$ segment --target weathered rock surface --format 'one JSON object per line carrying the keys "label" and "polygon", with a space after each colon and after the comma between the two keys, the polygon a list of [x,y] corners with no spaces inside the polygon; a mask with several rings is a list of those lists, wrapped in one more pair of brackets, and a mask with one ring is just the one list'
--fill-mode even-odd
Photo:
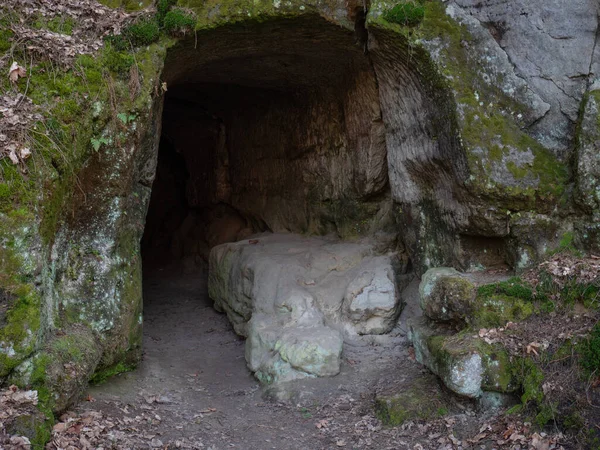
{"label": "weathered rock surface", "polygon": [[431,268],[423,276],[419,287],[420,303],[424,313],[429,319],[442,322],[459,321],[464,321],[472,311],[476,293],[475,285],[468,279],[453,268]]}
{"label": "weathered rock surface", "polygon": [[[165,95],[181,102],[165,112],[163,139],[171,143],[184,166],[158,214],[149,216],[147,230],[166,234],[170,250],[184,258],[206,254],[210,246],[260,230],[358,237],[384,231],[394,236],[381,246],[401,253],[419,275],[436,266],[477,267],[489,265],[473,246],[493,248],[497,262],[525,270],[571,232],[573,243],[584,249],[600,249],[598,178],[598,78],[600,66],[597,1],[428,0],[422,22],[410,28],[384,19],[396,1],[372,0],[367,11],[361,1],[253,2],[212,0],[186,3],[196,14],[196,33],[123,50],[103,45],[104,37],[135,19],[101,7],[89,8],[95,20],[73,20],[74,37],[52,34],[72,54],[59,60],[42,44],[38,11],[22,2],[2,2],[1,13],[15,18],[44,50],[40,56],[6,25],[0,34],[0,47],[6,55],[26,54],[30,67],[27,80],[6,85],[7,98],[24,92],[48,129],[36,129],[28,122],[15,135],[34,156],[13,166],[4,147],[0,185],[0,379],[33,373],[32,362],[51,354],[46,347],[63,331],[85,326],[99,344],[73,380],[63,379],[65,404],[93,370],[140,358],[142,305],[140,240],[151,195],[159,189],[161,176],[154,185]],[[392,294],[391,259],[358,244],[308,247],[265,256],[249,243],[218,247],[212,295],[239,332],[255,344],[248,361],[267,378],[280,378],[276,363],[294,376],[334,372],[342,336],[387,332],[399,311]],[[310,340],[321,360],[309,361],[296,333],[304,328],[327,338],[327,344]],[[63,6],[46,10],[49,19],[82,14]],[[468,366],[479,367],[476,356],[456,356]],[[48,63],[63,67],[49,78]],[[235,211],[219,216],[221,203]],[[89,35],[83,50],[75,41]],[[576,179],[572,178],[570,160],[576,163]],[[430,316],[443,317],[445,305]],[[543,233],[530,232],[545,223]]]}
{"label": "weathered rock surface", "polygon": [[597,217],[600,206],[600,93],[600,79],[592,87],[586,99],[579,134],[579,139],[577,151],[577,185],[579,193],[578,201],[589,211],[594,212]]}
{"label": "weathered rock surface", "polygon": [[215,302],[215,308],[226,312],[237,333],[247,338],[246,357],[249,367],[262,381],[284,381],[298,377],[335,375],[339,370],[343,338],[368,334],[384,334],[391,330],[401,310],[399,290],[403,287],[397,279],[394,255],[378,256],[371,244],[343,242],[326,238],[309,238],[295,235],[263,234],[248,240],[216,246],[211,252],[209,264],[209,294]]}
{"label": "weathered rock surface", "polygon": [[[576,0],[566,3],[559,0],[514,0],[508,9],[505,3],[492,0],[457,0],[450,3],[458,10],[469,15],[479,22],[479,26],[489,32],[489,36],[496,41],[487,44],[491,67],[498,61],[504,60],[509,66],[512,73],[523,81],[514,80],[510,95],[518,95],[518,100],[537,97],[533,104],[535,113],[529,118],[527,125],[540,143],[560,154],[566,155],[574,140],[573,132],[592,67],[593,55],[597,39],[599,5],[595,0]],[[518,86],[525,86],[521,91]]]}
{"label": "weathered rock surface", "polygon": [[448,388],[459,395],[472,398],[479,398],[484,391],[490,391],[504,393],[513,391],[517,388],[512,382],[511,368],[506,353],[487,344],[479,338],[467,335],[451,334],[451,330],[441,328],[424,318],[409,320],[409,338],[413,343],[417,360],[429,368],[433,373],[437,374]]}

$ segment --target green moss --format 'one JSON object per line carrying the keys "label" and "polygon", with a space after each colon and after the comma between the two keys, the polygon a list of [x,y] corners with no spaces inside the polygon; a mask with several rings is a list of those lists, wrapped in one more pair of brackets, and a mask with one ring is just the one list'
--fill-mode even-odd
{"label": "green moss", "polygon": [[177,0],[158,0],[157,5],[157,11],[156,18],[160,27],[164,26],[164,20],[167,14],[172,7],[177,4]]}
{"label": "green moss", "polygon": [[[323,6],[329,3],[332,12],[338,7],[334,0],[312,0],[283,2],[268,0],[178,0],[178,5],[194,11],[197,18],[196,30],[208,30],[223,26],[234,26],[240,24],[248,24],[252,25],[274,19],[279,19],[287,17],[295,17],[306,14],[314,14],[323,13]],[[322,7],[317,11],[317,6]]]}
{"label": "green moss", "polygon": [[136,367],[132,365],[127,365],[121,362],[111,367],[95,372],[90,381],[91,384],[97,385],[105,383],[109,379],[117,375],[135,370]]}
{"label": "green moss", "polygon": [[177,37],[183,36],[194,31],[197,21],[196,17],[192,13],[180,8],[173,8],[168,11],[164,18],[163,24],[163,28],[169,35]]}
{"label": "green moss", "polygon": [[484,371],[482,383],[482,389],[486,391],[491,391],[505,393],[515,391],[518,387],[518,383],[514,378],[511,360],[506,350],[499,345],[491,345],[479,340],[477,344],[482,360]]}
{"label": "green moss", "polygon": [[384,13],[383,17],[386,21],[405,26],[416,26],[422,21],[425,15],[425,7],[419,2],[400,2],[391,9]]}
{"label": "green moss", "polygon": [[0,248],[0,290],[13,299],[7,312],[3,325],[0,329],[0,345],[5,351],[0,352],[0,377],[5,376],[34,351],[37,344],[37,334],[40,328],[40,309],[41,301],[40,296],[33,286],[30,269],[26,262],[27,242],[31,230],[27,228],[27,224],[31,224],[33,220],[32,214],[24,210],[18,209],[4,215],[0,215],[0,240],[3,244]]}
{"label": "green moss", "polygon": [[122,76],[126,76],[129,72],[130,67],[134,64],[135,60],[132,54],[128,52],[119,50],[119,49],[113,46],[111,42],[106,42],[105,49],[102,55],[102,60],[106,67],[115,74],[119,74]]}
{"label": "green moss", "polygon": [[398,426],[408,420],[422,419],[425,420],[445,415],[448,413],[448,409],[444,402],[443,397],[435,381],[427,378],[418,378],[413,380],[410,386],[401,392],[391,395],[377,395],[375,402],[375,411],[376,415],[385,425],[394,426]]}
{"label": "green moss", "polygon": [[583,253],[576,248],[574,244],[574,233],[571,231],[569,231],[564,233],[561,237],[557,247],[548,251],[546,256],[551,256],[560,253],[568,253],[577,257],[582,257]]}
{"label": "green moss", "polygon": [[26,437],[30,440],[32,450],[42,450],[45,448],[45,444],[50,440],[53,421],[46,418],[43,414],[37,413],[30,414],[26,414],[15,417],[10,423],[9,434],[13,434]]}
{"label": "green moss", "polygon": [[53,341],[51,345],[51,349],[52,353],[58,356],[61,360],[66,361],[71,361],[77,363],[82,361],[83,359],[82,349],[80,347],[76,336],[72,336],[66,335],[59,338]]}
{"label": "green moss", "polygon": [[138,11],[145,8],[149,6],[153,3],[153,0],[99,0],[99,4],[100,3],[111,8],[124,8],[127,12],[131,12]]}
{"label": "green moss", "polygon": [[481,286],[478,289],[478,297],[489,297],[493,295],[503,295],[513,297],[527,301],[531,301],[533,298],[533,292],[531,288],[518,277],[513,277],[505,281]]}
{"label": "green moss", "polygon": [[2,22],[0,22],[0,53],[6,52],[12,47],[12,42],[13,32],[7,26],[6,28],[2,26]]}
{"label": "green moss", "polygon": [[579,345],[579,352],[581,355],[581,365],[585,371],[589,374],[596,372],[596,373],[600,372],[600,323],[597,323],[592,330],[589,337]]}
{"label": "green moss", "polygon": [[535,402],[539,405],[542,405],[544,397],[542,387],[544,379],[544,375],[542,369],[536,365],[534,361],[524,356],[515,366],[515,370],[514,374],[520,381],[523,392],[521,399],[522,403],[526,404],[530,402]]}
{"label": "green moss", "polygon": [[470,325],[475,328],[504,326],[509,321],[520,321],[524,320],[534,312],[535,308],[532,302],[534,294],[532,289],[518,278],[514,277],[506,281],[485,285],[479,287],[472,316],[469,321]]}
{"label": "green moss", "polygon": [[556,415],[556,411],[557,403],[549,403],[551,404],[546,403],[540,407],[536,415],[535,414],[534,422],[538,427],[542,428],[551,421],[553,421]]}
{"label": "green moss", "polygon": [[130,25],[124,28],[120,35],[111,35],[106,37],[105,41],[110,43],[114,49],[120,52],[131,49],[149,45],[158,41],[160,34],[159,22],[154,17],[142,17],[142,18]]}
{"label": "green moss", "polygon": [[533,303],[528,303],[514,297],[499,295],[495,295],[482,299],[477,299],[473,317],[470,318],[469,323],[473,328],[487,328],[504,326],[509,321],[515,322],[525,320],[533,313],[535,309]]}

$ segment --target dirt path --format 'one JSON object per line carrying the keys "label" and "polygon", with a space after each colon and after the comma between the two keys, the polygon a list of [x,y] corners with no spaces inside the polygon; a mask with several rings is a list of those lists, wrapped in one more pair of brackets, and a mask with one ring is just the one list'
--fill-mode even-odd
{"label": "dirt path", "polygon": [[[278,387],[262,388],[248,370],[244,358],[244,340],[235,335],[225,315],[216,313],[207,294],[205,275],[183,275],[166,271],[154,271],[145,281],[144,359],[136,371],[113,378],[103,385],[90,388],[88,400],[81,403],[70,415],[88,426],[91,431],[86,435],[93,448],[184,448],[261,450],[265,449],[404,448],[417,437],[431,435],[432,425],[420,426],[418,432],[409,428],[383,428],[373,415],[374,390],[394,384],[399,389],[421,376],[428,376],[409,357],[406,341],[400,328],[390,336],[345,345],[343,371],[336,377],[307,380]],[[470,414],[462,414],[466,423]]]}

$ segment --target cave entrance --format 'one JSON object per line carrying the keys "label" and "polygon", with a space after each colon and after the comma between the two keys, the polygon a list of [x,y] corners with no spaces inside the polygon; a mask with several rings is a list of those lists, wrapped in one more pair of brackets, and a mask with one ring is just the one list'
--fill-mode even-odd
{"label": "cave entrance", "polygon": [[[361,33],[333,25],[317,15],[298,18],[219,28],[170,48],[161,82],[167,88],[164,98],[161,135],[156,172],[142,244],[144,271],[145,358],[181,367],[180,355],[191,348],[202,347],[189,359],[210,358],[197,365],[214,368],[217,379],[220,361],[243,361],[243,341],[230,348],[208,350],[211,338],[232,341],[233,332],[225,316],[216,316],[206,289],[207,262],[210,249],[219,244],[239,240],[260,232],[285,232],[321,235],[334,234],[342,238],[373,232],[370,225],[381,220],[380,211],[389,211],[390,200],[384,127],[381,115],[377,82]],[[251,380],[238,380],[240,384],[254,382],[246,369],[241,372]],[[232,350],[228,358],[219,353]],[[195,370],[186,366],[178,371]],[[229,337],[223,338],[225,327]]]}
{"label": "cave entrance", "polygon": [[272,21],[251,26],[227,26],[198,36],[169,50],[163,76],[166,88],[158,163],[142,246],[146,269],[167,262],[183,262],[188,269],[203,263],[214,245],[237,240],[262,231],[346,235],[365,231],[365,222],[375,215],[388,190],[385,139],[375,75],[367,53],[359,15],[355,32],[336,26],[317,16]]}

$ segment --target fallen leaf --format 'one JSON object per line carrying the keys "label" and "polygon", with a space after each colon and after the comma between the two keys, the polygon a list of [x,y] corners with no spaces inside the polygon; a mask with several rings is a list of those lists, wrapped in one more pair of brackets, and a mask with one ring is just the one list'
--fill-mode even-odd
{"label": "fallen leaf", "polygon": [[26,75],[26,70],[15,61],[14,61],[10,67],[8,75],[11,82],[16,83],[20,77],[25,77]]}
{"label": "fallen leaf", "polygon": [[488,435],[485,433],[480,433],[474,437],[473,438],[468,440],[468,442],[472,443],[476,443],[485,438]]}
{"label": "fallen leaf", "polygon": [[12,148],[9,148],[9,152],[8,156],[12,163],[15,165],[19,163],[19,160],[15,150],[13,146]]}
{"label": "fallen leaf", "polygon": [[31,156],[31,150],[28,148],[24,147],[20,149],[19,154],[20,158],[23,160],[25,160]]}
{"label": "fallen leaf", "polygon": [[528,344],[526,348],[527,355],[528,354],[533,353],[537,356],[539,356],[538,352],[535,350],[538,349],[540,346],[540,344],[536,342],[531,342],[533,343]]}
{"label": "fallen leaf", "polygon": [[316,423],[316,428],[320,429],[325,428],[327,428],[329,424],[328,420],[324,419],[322,419]]}

